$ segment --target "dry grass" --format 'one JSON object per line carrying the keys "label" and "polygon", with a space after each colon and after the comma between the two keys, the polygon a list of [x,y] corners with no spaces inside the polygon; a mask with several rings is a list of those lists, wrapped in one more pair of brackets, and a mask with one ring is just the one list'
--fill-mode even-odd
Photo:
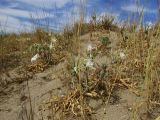
{"label": "dry grass", "polygon": [[159,69],[159,56],[160,56],[159,37],[158,33],[156,33],[160,30],[154,28],[150,29],[146,29],[142,28],[140,31],[136,32],[123,31],[122,35],[122,39],[120,42],[120,49],[124,50],[126,55],[126,59],[124,60],[122,68],[123,67],[124,68],[123,77],[128,78],[131,80],[129,81],[134,81],[138,83],[139,85],[139,90],[142,97],[144,94],[144,101],[140,108],[142,108],[142,110],[145,105],[147,105],[146,114],[147,112],[147,117],[150,117],[155,109],[154,108],[158,107],[160,92],[159,94],[160,83],[159,85],[160,80]]}

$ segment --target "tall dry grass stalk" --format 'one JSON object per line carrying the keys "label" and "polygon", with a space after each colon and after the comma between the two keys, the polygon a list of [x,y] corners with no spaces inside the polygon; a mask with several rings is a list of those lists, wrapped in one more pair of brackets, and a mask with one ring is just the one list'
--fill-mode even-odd
{"label": "tall dry grass stalk", "polygon": [[[160,58],[160,49],[159,44],[160,46],[160,40],[159,42],[160,37],[158,34],[156,37],[151,39],[150,42],[150,46],[148,50],[148,53],[146,61],[145,78],[146,95],[147,108],[148,112],[152,112],[153,109],[151,108],[154,106],[156,106],[156,102],[158,106],[160,105],[158,105],[160,102],[160,73],[159,75],[160,71],[160,63],[159,65],[160,61],[159,62]],[[158,31],[156,32],[159,32],[159,28]]]}
{"label": "tall dry grass stalk", "polygon": [[[80,0],[80,20],[78,26],[77,32],[76,35],[76,39],[78,40],[76,40],[78,43],[78,59],[82,58],[81,57],[81,45],[80,36],[82,25],[84,21],[84,13],[83,9],[84,11],[85,0]],[[78,66],[77,66],[79,70],[78,77],[78,87],[77,85],[79,92],[80,90],[80,101],[81,107],[82,119],[86,120],[85,119],[85,114],[84,116],[85,112],[84,114],[84,109],[83,105],[84,107],[83,103],[84,105],[83,91],[82,87],[81,72],[81,66],[79,63]]]}

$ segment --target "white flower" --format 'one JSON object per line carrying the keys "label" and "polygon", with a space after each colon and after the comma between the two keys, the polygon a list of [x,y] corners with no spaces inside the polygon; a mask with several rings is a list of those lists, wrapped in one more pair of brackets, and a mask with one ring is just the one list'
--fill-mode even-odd
{"label": "white flower", "polygon": [[87,59],[86,66],[86,67],[93,68],[94,63],[92,59]]}
{"label": "white flower", "polygon": [[87,47],[87,51],[92,51],[92,49],[93,49],[91,44],[90,43]]}
{"label": "white flower", "polygon": [[136,32],[139,32],[141,29],[141,25],[138,25],[136,28]]}
{"label": "white flower", "polygon": [[36,61],[40,56],[37,52],[37,54],[31,58],[31,61],[32,63]]}
{"label": "white flower", "polygon": [[55,38],[51,38],[51,42],[54,43],[56,43],[57,39]]}
{"label": "white flower", "polygon": [[76,66],[72,69],[74,69],[74,72],[78,73],[77,67]]}
{"label": "white flower", "polygon": [[28,41],[32,40],[30,38],[26,38],[27,42]]}
{"label": "white flower", "polygon": [[125,59],[126,55],[122,52],[120,52],[120,57],[121,59]]}
{"label": "white flower", "polygon": [[153,25],[153,23],[151,22],[149,22],[147,23],[148,29],[151,29]]}
{"label": "white flower", "polygon": [[93,56],[90,52],[89,57],[92,58],[93,58]]}
{"label": "white flower", "polygon": [[57,39],[55,38],[51,38],[51,42],[49,46],[50,50],[54,48],[55,48],[55,46]]}
{"label": "white flower", "polygon": [[51,36],[52,36],[52,33],[50,31],[48,35]]}
{"label": "white flower", "polygon": [[53,44],[51,43],[49,46],[50,51],[53,47]]}
{"label": "white flower", "polygon": [[49,46],[49,48],[50,50],[54,48],[54,44],[51,42]]}

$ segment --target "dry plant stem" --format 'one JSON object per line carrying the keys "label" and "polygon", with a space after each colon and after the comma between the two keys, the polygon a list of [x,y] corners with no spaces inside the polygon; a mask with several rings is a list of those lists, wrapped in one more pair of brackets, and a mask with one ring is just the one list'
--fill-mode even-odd
{"label": "dry plant stem", "polygon": [[89,75],[89,70],[88,72],[89,68],[87,66],[85,71],[86,75],[86,92],[88,89],[89,76],[88,78]]}
{"label": "dry plant stem", "polygon": [[[84,111],[83,107],[84,109],[83,104],[83,94],[82,87],[81,74],[81,68],[80,70],[81,66],[81,63],[79,63],[78,66],[79,70],[78,75],[78,82],[79,80],[78,88],[80,91],[80,103],[81,105],[82,119],[86,120],[85,119]],[[81,17],[80,15],[81,19],[80,17],[80,22],[78,26],[77,36],[78,44],[78,57],[80,60],[80,50],[81,52],[80,45],[80,38],[79,38],[81,30],[83,19],[82,15]]]}
{"label": "dry plant stem", "polygon": [[41,120],[44,120],[43,116],[43,112],[41,111],[40,110]]}
{"label": "dry plant stem", "polygon": [[160,106],[160,103],[156,102],[150,101],[151,104]]}
{"label": "dry plant stem", "polygon": [[147,56],[146,66],[146,70],[144,71],[146,71],[145,80],[145,84],[147,91],[147,97],[146,95],[147,99],[147,108],[149,111],[150,105],[150,93],[149,95],[150,91],[151,90],[147,89],[147,86],[148,88],[151,83],[150,76],[149,77],[151,70],[150,72],[151,62],[151,47],[149,51],[148,49],[148,56],[147,54],[148,58]]}
{"label": "dry plant stem", "polygon": [[[52,118],[51,116],[52,120],[54,120],[54,110],[53,103],[54,102],[50,101],[51,104],[51,114]],[[52,99],[52,92],[50,90],[50,100]]]}
{"label": "dry plant stem", "polygon": [[[106,108],[108,104],[113,90],[118,77],[119,73],[120,72],[117,72],[116,76],[113,83],[110,91],[109,94],[107,101],[105,104],[104,108],[104,112],[106,115]],[[118,66],[118,71],[119,71],[120,66]]]}
{"label": "dry plant stem", "polygon": [[139,104],[137,103],[138,104],[133,106],[136,106],[132,109],[135,109],[133,111],[132,118],[130,119],[135,120],[137,120],[137,115],[138,111],[140,108],[144,103],[144,101],[140,102]]}

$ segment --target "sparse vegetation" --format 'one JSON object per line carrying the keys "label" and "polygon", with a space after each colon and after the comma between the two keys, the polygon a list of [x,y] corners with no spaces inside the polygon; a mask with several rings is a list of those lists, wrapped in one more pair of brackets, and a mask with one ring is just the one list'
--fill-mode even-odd
{"label": "sparse vegetation", "polygon": [[[128,107],[127,113],[129,114],[124,120],[128,119],[137,120],[159,120],[160,112],[160,36],[159,32],[160,24],[158,23],[151,27],[146,26],[136,30],[138,26],[134,24],[132,25],[120,27],[114,23],[114,18],[104,15],[99,21],[96,15],[93,15],[89,23],[85,23],[81,14],[80,21],[76,22],[72,27],[70,26],[65,27],[63,33],[57,33],[45,31],[44,29],[39,28],[35,31],[31,33],[11,34],[5,33],[7,34],[2,33],[0,37],[0,96],[5,96],[5,90],[7,90],[11,84],[15,83],[20,86],[26,82],[27,84],[27,89],[29,104],[29,110],[25,105],[24,111],[20,113],[23,114],[21,118],[23,120],[35,120],[37,116],[42,120],[48,119],[59,120],[73,119],[94,120],[98,119],[96,113],[98,113],[103,116],[107,116],[107,109],[109,105],[119,104],[125,104],[125,107]],[[51,95],[38,103],[36,112],[33,108],[33,98],[36,93],[32,94],[30,90],[29,82],[39,75],[41,80],[45,80],[35,84],[45,84],[49,81],[59,80],[63,85],[63,86],[51,89],[42,95],[48,94]],[[123,99],[120,95],[121,91],[129,91],[129,94],[134,94],[136,101],[134,101],[128,105],[127,100],[123,103],[119,100]],[[40,58],[33,62],[31,62],[31,58],[36,54],[40,54]],[[21,77],[11,78],[13,71],[18,68],[16,75]],[[96,107],[91,103],[95,100],[97,105],[99,100],[101,104]],[[21,102],[27,101],[23,95]],[[48,69],[49,73],[43,76]],[[55,94],[56,90],[62,92]],[[20,91],[23,88],[19,88]],[[0,112],[2,111],[0,107]]]}

